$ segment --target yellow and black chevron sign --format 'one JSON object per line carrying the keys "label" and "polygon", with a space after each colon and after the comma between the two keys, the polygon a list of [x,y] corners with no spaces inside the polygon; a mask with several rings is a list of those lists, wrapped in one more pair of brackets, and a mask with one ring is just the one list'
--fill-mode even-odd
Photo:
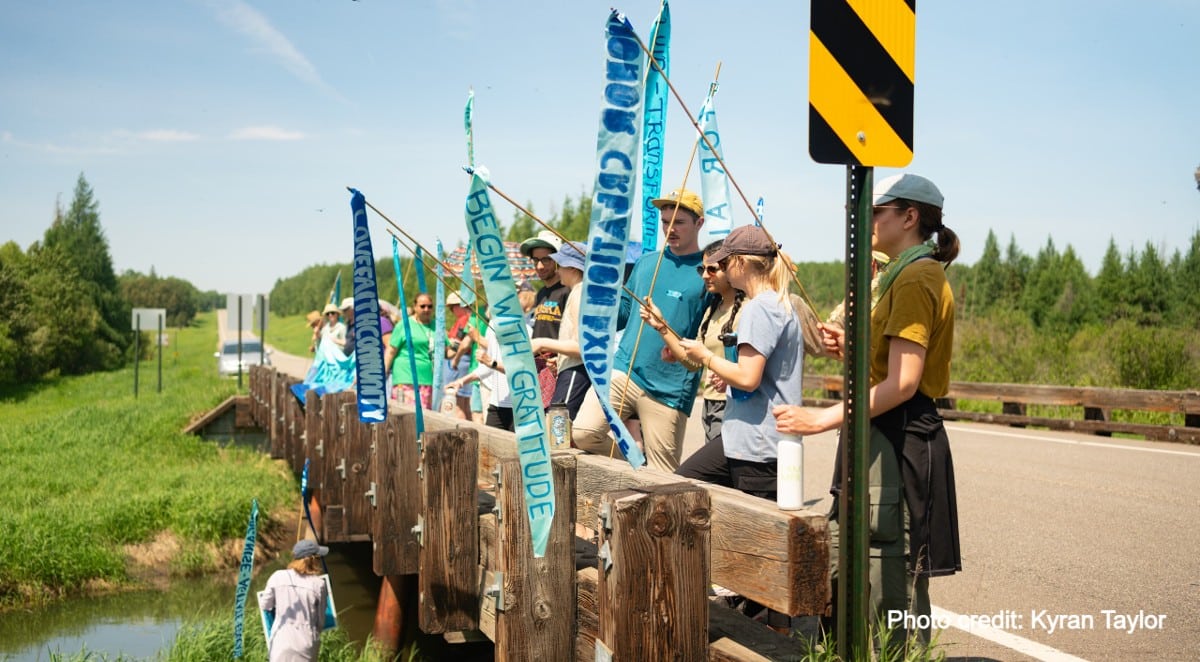
{"label": "yellow and black chevron sign", "polygon": [[910,164],[913,153],[913,110],[915,50],[915,0],[812,0],[810,30],[810,63],[809,152],[815,161],[822,163],[901,167]]}

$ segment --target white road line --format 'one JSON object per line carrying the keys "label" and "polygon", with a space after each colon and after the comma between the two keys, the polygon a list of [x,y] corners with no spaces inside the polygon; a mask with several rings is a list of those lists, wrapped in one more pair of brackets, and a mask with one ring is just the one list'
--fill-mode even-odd
{"label": "white road line", "polygon": [[1102,448],[1185,456],[1196,458],[1200,458],[1200,452],[1192,452],[1128,446],[1116,444],[1066,439],[1056,437],[996,431],[977,426],[947,425],[946,429],[951,430],[1040,441],[1072,445],[1089,446]]}
{"label": "white road line", "polygon": [[955,628],[1044,662],[1088,662],[1084,659],[1063,652],[1049,646],[1024,638],[1001,629],[981,624],[971,618],[954,613],[936,606],[931,606],[931,615],[934,620],[948,623]]}

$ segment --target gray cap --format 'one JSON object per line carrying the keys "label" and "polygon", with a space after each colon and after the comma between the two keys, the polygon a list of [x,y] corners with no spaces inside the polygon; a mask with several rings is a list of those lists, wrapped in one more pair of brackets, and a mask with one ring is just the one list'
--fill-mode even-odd
{"label": "gray cap", "polygon": [[873,205],[880,205],[897,199],[901,199],[933,205],[939,209],[943,207],[944,197],[938,188],[928,179],[918,175],[905,173],[885,178],[875,184],[873,194]]}
{"label": "gray cap", "polygon": [[293,558],[297,560],[314,556],[326,556],[330,551],[328,547],[318,545],[316,541],[307,538],[299,541],[293,546]]}

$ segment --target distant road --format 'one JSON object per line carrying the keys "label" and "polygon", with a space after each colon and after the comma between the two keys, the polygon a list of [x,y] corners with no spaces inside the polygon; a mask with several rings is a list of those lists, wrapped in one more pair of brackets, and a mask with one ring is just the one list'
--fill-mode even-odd
{"label": "distant road", "polygon": [[[956,473],[964,572],[930,581],[935,612],[947,622],[966,626],[997,615],[1000,628],[975,628],[975,635],[952,626],[938,637],[951,659],[992,660],[1195,660],[1200,642],[1200,447],[979,424],[948,424]],[[805,504],[820,513],[829,509],[828,489],[837,435],[826,433],[805,438]],[[274,352],[270,357],[279,370],[302,377],[312,359]],[[703,442],[698,403],[688,424],[684,453],[690,453]],[[224,329],[224,311],[218,313],[219,328]]]}
{"label": "distant road", "polygon": [[[295,376],[299,379],[303,379],[312,361],[312,357],[297,356],[281,352],[269,343],[265,346],[271,350],[269,358],[273,366],[285,373]],[[218,338],[218,348],[227,340],[236,341],[237,337],[236,330],[228,330],[226,326],[226,310],[222,308],[217,310]],[[259,339],[257,334],[246,331],[242,331],[242,342]]]}

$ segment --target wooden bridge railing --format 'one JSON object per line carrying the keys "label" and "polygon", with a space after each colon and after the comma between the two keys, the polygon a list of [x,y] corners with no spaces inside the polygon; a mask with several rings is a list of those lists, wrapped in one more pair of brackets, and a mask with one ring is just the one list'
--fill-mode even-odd
{"label": "wooden bridge railing", "polygon": [[[299,380],[265,366],[251,369],[249,407],[255,422],[270,434],[272,456],[283,459],[298,473],[309,457],[309,483],[322,514],[319,534],[324,542],[372,542],[374,572],[381,576],[416,575],[419,626],[427,633],[480,632],[494,642],[497,660],[687,659],[752,660],[798,657],[801,644],[708,601],[709,584],[717,583],[764,605],[794,616],[822,614],[828,599],[829,536],[825,515],[807,511],[781,511],[773,503],[721,487],[683,482],[676,476],[649,469],[632,471],[626,462],[569,450],[553,452],[556,512],[546,555],[538,560],[532,555],[514,434],[425,411],[425,435],[418,441],[412,411],[392,404],[387,423],[370,425],[359,423],[352,392],[308,397],[303,410],[288,389]],[[576,522],[597,532],[597,566],[576,569],[576,548],[592,544],[576,538]]]}
{"label": "wooden bridge railing", "polygon": [[[1138,434],[1150,440],[1173,441],[1194,444],[1200,443],[1200,391],[1170,391],[958,382],[952,382],[947,397],[938,401],[939,410],[945,419],[1040,427],[1090,433],[1108,436],[1114,433]],[[822,405],[840,401],[843,382],[842,376],[805,375],[804,389],[824,391],[825,398],[805,399],[805,404]],[[1110,420],[1112,410],[1126,410],[1183,414],[1184,426],[1123,422]],[[1027,415],[1027,405],[1039,405],[1083,407],[1083,419]],[[957,400],[1000,402],[1003,410],[998,414],[956,410]]]}

